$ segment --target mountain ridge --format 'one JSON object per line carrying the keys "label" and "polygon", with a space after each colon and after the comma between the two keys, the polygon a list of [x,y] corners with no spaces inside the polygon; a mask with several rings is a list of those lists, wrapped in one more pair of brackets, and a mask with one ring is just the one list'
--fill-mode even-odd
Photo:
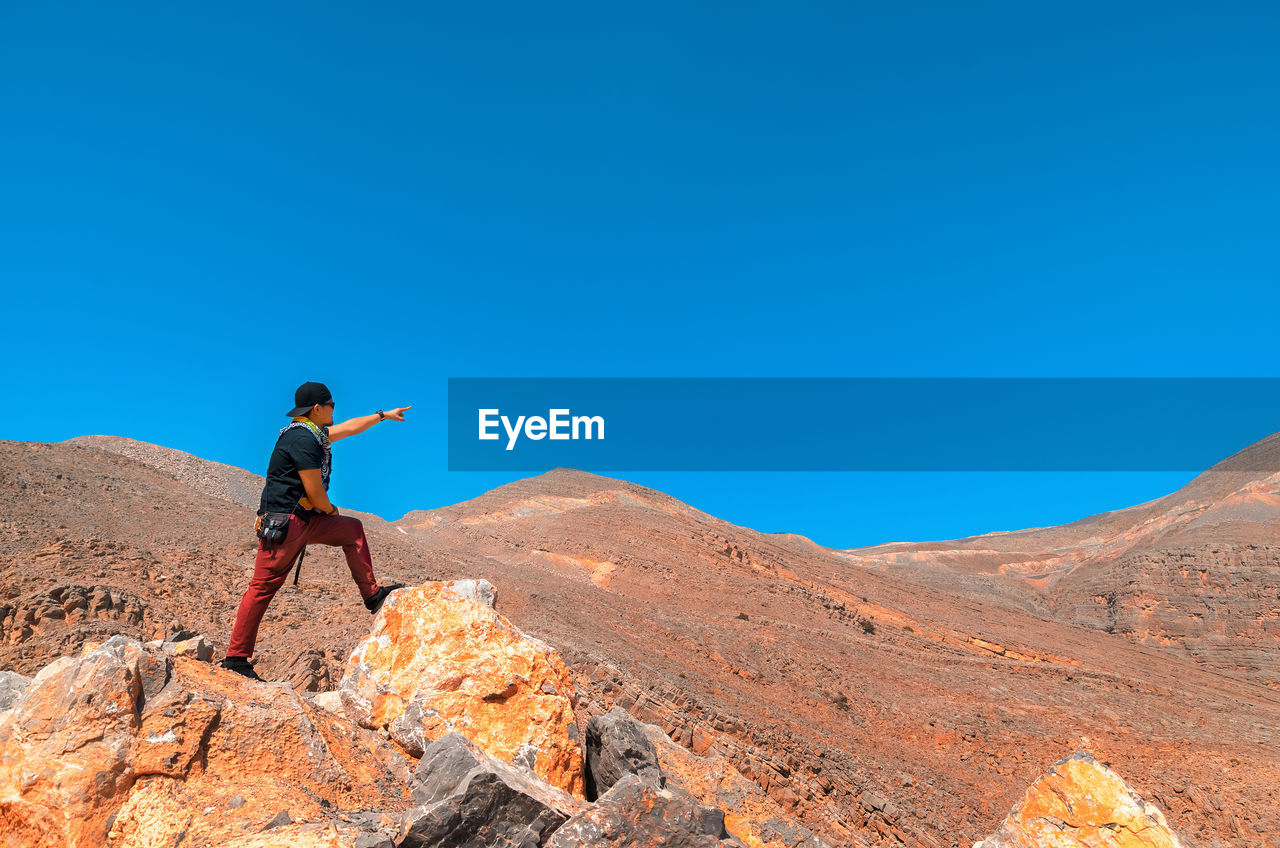
{"label": "mountain ridge", "polygon": [[[1227,645],[1226,661],[1064,619],[1044,597],[988,575],[949,574],[944,569],[869,568],[821,546],[733,525],[656,491],[564,470],[553,476],[554,492],[528,510],[522,499],[548,493],[522,480],[489,499],[426,522],[366,523],[379,577],[388,580],[485,578],[497,586],[503,615],[559,649],[570,665],[583,708],[593,716],[620,705],[693,751],[718,752],[830,844],[956,845],[989,835],[1028,785],[1088,735],[1090,753],[1122,772],[1145,797],[1155,799],[1179,829],[1210,844],[1258,845],[1280,830],[1280,768],[1274,760],[1280,696],[1256,677],[1229,666],[1242,647]],[[0,667],[29,672],[105,629],[150,638],[177,629],[224,639],[255,548],[244,504],[204,497],[199,489],[123,455],[76,445],[0,442],[0,586]],[[257,668],[304,691],[326,691],[366,621],[339,552],[319,547],[308,557],[300,586],[280,591],[264,623]],[[1259,585],[1221,589],[1225,603]]]}

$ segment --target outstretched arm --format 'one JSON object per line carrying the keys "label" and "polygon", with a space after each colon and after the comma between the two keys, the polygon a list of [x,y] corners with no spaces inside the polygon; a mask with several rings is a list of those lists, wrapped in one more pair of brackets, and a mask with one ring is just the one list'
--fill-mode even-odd
{"label": "outstretched arm", "polygon": [[[328,433],[331,442],[363,432],[383,420],[376,414],[356,417],[330,427]],[[404,422],[404,413],[413,407],[404,407],[384,411],[385,420]]]}

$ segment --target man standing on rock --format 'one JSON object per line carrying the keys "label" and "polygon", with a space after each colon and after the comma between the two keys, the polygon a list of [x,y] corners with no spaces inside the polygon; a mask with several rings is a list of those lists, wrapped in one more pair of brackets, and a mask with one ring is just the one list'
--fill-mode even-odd
{"label": "man standing on rock", "polygon": [[327,387],[319,382],[306,382],[295,391],[295,408],[288,413],[293,421],[281,431],[270,459],[258,515],[260,542],[252,578],[241,601],[226,655],[220,666],[259,681],[249,658],[254,651],[259,624],[274,594],[283,585],[296,558],[307,544],[341,546],[353,577],[370,612],[376,613],[389,593],[403,584],[379,586],[374,576],[371,557],[361,520],[340,514],[327,497],[331,467],[330,443],[362,432],[385,420],[403,422],[408,406],[350,419],[334,426],[333,421],[335,404]]}

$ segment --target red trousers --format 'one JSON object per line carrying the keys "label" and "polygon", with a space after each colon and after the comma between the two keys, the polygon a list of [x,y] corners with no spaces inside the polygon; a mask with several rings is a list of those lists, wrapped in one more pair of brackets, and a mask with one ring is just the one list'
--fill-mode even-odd
{"label": "red trousers", "polygon": [[228,657],[248,657],[253,653],[259,624],[273,596],[286,581],[295,556],[303,546],[316,544],[342,546],[350,570],[363,598],[368,598],[379,589],[373,573],[371,557],[361,520],[351,517],[312,513],[307,522],[295,515],[291,516],[287,535],[283,542],[268,549],[260,542],[252,578],[240,604],[227,653]]}

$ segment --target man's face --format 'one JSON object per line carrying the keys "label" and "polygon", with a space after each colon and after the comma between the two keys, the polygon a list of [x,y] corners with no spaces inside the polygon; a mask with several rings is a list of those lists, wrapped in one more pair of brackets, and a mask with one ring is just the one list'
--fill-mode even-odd
{"label": "man's face", "polygon": [[314,406],[308,416],[314,423],[320,426],[329,426],[333,424],[335,403],[331,400],[323,404],[318,404]]}

